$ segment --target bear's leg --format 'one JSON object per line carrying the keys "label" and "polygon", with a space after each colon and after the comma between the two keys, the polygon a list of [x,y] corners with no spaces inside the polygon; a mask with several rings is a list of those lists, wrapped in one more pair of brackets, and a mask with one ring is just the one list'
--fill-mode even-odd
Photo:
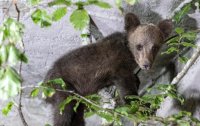
{"label": "bear's leg", "polygon": [[65,106],[65,108],[61,115],[59,108],[59,104],[58,103],[54,110],[54,126],[72,126],[71,123],[72,123],[72,119],[74,115],[74,109],[73,111],[74,102],[72,102],[68,104]]}
{"label": "bear's leg", "polygon": [[117,75],[114,81],[115,84],[119,92],[120,100],[121,98],[121,103],[124,104],[128,103],[128,104],[132,101],[129,99],[125,99],[125,96],[130,95],[136,95],[136,96],[138,95],[138,91],[137,87],[139,87],[139,82],[140,84],[138,77],[136,75],[132,74],[132,72],[131,71],[122,69],[122,70],[118,72],[118,77]]}
{"label": "bear's leg", "polygon": [[72,125],[70,126],[85,126],[84,117],[84,104],[80,104],[77,109],[76,114],[75,112],[72,120]]}

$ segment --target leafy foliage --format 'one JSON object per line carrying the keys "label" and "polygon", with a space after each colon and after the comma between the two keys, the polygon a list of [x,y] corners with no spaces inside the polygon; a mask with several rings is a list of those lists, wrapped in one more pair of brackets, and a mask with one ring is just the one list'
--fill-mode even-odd
{"label": "leafy foliage", "polygon": [[180,22],[183,18],[191,9],[191,3],[189,3],[185,5],[180,11],[176,12],[173,18],[176,22],[176,23],[180,23]]}
{"label": "leafy foliage", "polygon": [[186,31],[182,28],[181,27],[177,27],[175,30],[175,31],[177,34],[177,36],[169,40],[168,41],[167,43],[169,47],[166,51],[161,54],[167,54],[176,53],[178,56],[178,58],[181,63],[186,63],[188,60],[188,58],[184,56],[181,56],[181,52],[183,49],[187,47],[188,48],[196,48],[197,46],[193,43],[196,38],[197,33],[195,32],[190,31]]}
{"label": "leafy foliage", "polygon": [[11,18],[9,18],[5,20],[3,24],[0,28],[0,34],[1,38],[0,43],[0,86],[0,99],[6,100],[7,99],[15,96],[19,93],[21,89],[21,85],[22,79],[14,68],[15,65],[21,61],[27,64],[28,60],[24,53],[20,51],[21,50],[16,47],[16,44],[18,44],[22,45],[22,37],[23,33],[24,25],[15,20]]}
{"label": "leafy foliage", "polygon": [[24,25],[18,22],[11,18],[8,18],[8,20],[7,18],[3,24],[3,26],[1,26],[0,31],[0,44],[3,44],[3,40],[4,41],[8,40],[10,43],[14,43],[15,44],[19,42],[21,43],[22,39],[23,29],[24,29]]}
{"label": "leafy foliage", "polygon": [[[84,9],[84,7],[90,5],[94,5],[100,7],[104,9],[108,9],[112,6],[108,3],[101,0],[89,0],[81,1],[63,0],[55,0],[48,3],[49,7],[54,6],[58,6],[63,5],[66,7],[62,7],[56,10],[52,15],[47,13],[46,11],[42,9],[38,9],[31,15],[33,22],[37,24],[41,27],[50,27],[53,21],[57,21],[59,20],[66,15],[67,12],[66,8],[70,6],[77,6],[77,9],[73,11],[71,15],[70,16],[70,21],[74,27],[74,28],[78,30],[82,30],[88,26],[90,21],[89,16],[87,10]],[[121,7],[122,1],[123,0],[115,0],[116,4],[120,10]],[[39,3],[41,1],[39,0],[29,0],[32,5],[35,5]],[[136,3],[138,1],[136,0],[126,0],[127,3],[132,5]]]}
{"label": "leafy foliage", "polygon": [[21,79],[19,75],[17,73],[13,68],[8,67],[5,69],[1,69],[1,73],[2,71],[1,76],[2,74],[0,81],[0,98],[4,100],[8,99],[8,98],[16,96],[20,90],[20,87]]}
{"label": "leafy foliage", "polygon": [[[77,6],[77,9],[73,11],[70,17],[70,21],[73,25],[75,29],[80,30],[82,30],[88,26],[89,24],[90,19],[88,13],[84,8],[84,6],[93,5],[95,5],[105,9],[107,9],[111,8],[110,4],[107,3],[100,0],[95,0],[77,1],[76,2],[69,0],[55,0],[48,3],[49,7],[54,6],[65,5],[65,7],[61,7],[52,13],[54,14],[48,14],[45,10],[41,9],[37,9],[31,16],[34,23],[38,24],[41,28],[46,27],[52,26],[51,25],[53,21],[57,21],[59,20],[66,15],[67,11],[67,7],[74,5]],[[30,0],[33,5],[35,5],[35,3],[38,3],[38,0]]]}
{"label": "leafy foliage", "polygon": [[[54,79],[56,80],[51,80],[46,83],[39,84],[39,88],[38,88],[34,89],[31,94],[38,94],[39,89],[40,88],[43,94],[47,94],[46,97],[52,97],[53,95],[56,91],[60,91],[64,93],[68,93],[72,94],[70,95],[62,102],[61,102],[59,106],[60,114],[62,114],[64,109],[69,103],[74,102],[76,103],[74,107],[75,112],[80,104],[84,104],[86,107],[85,113],[85,117],[88,117],[94,114],[96,114],[103,118],[109,122],[114,124],[114,125],[118,126],[122,125],[121,118],[124,117],[135,122],[140,123],[146,124],[148,120],[152,120],[157,121],[163,124],[178,124],[178,125],[188,121],[193,124],[198,125],[200,124],[200,121],[197,120],[193,118],[189,112],[182,111],[179,113],[166,118],[162,118],[155,116],[155,110],[159,108],[161,103],[167,96],[177,99],[182,105],[184,101],[184,100],[177,92],[175,86],[173,85],[164,84],[160,84],[155,87],[153,87],[161,92],[162,93],[156,94],[147,94],[141,97],[137,96],[129,96],[125,97],[131,101],[130,104],[119,106],[113,109],[104,108],[100,105],[101,99],[98,95],[95,94],[84,97],[78,94],[73,91],[67,90],[67,88],[60,85],[67,85],[60,79]],[[149,93],[152,89],[148,89]]]}

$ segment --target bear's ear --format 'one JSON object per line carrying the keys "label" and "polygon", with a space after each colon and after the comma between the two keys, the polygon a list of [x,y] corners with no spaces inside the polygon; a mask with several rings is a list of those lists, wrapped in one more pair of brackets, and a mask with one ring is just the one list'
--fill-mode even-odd
{"label": "bear's ear", "polygon": [[167,20],[160,21],[158,25],[158,26],[163,34],[164,35],[164,39],[166,39],[170,34],[172,32],[173,24],[171,19],[165,19]]}
{"label": "bear's ear", "polygon": [[135,14],[131,13],[127,13],[125,16],[125,29],[127,32],[130,31],[130,30],[135,28],[140,25],[140,22],[138,18]]}

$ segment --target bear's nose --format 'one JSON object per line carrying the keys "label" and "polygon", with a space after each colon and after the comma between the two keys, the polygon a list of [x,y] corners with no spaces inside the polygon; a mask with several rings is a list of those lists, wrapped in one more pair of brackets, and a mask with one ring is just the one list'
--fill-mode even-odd
{"label": "bear's nose", "polygon": [[144,67],[144,68],[148,70],[150,69],[150,65],[148,64],[146,64],[142,66]]}

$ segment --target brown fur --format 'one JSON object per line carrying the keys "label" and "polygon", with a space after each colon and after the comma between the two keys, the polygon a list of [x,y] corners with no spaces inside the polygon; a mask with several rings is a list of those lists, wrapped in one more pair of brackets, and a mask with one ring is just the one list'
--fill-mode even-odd
{"label": "brown fur", "polygon": [[[144,68],[144,63],[148,62],[149,64],[152,63],[157,52],[157,50],[152,51],[152,47],[156,46],[160,47],[161,44],[164,39],[164,35],[158,27],[154,25],[140,25],[139,19],[133,14],[130,13],[125,16],[125,25],[126,33],[119,33],[121,32],[114,33],[94,44],[92,44],[82,47],[70,52],[63,56],[55,62],[52,68],[48,73],[44,81],[57,78],[62,78],[66,83],[69,90],[73,90],[83,96],[92,94],[103,88],[111,85],[115,85],[119,91],[120,97],[122,102],[125,103],[124,97],[127,95],[137,95],[138,88],[139,84],[138,78],[132,73],[138,63],[141,68]],[[56,92],[52,97],[47,99],[47,101],[53,104],[55,110],[54,121],[54,126],[84,126],[83,114],[84,112],[83,105],[79,105],[77,112],[73,112],[74,101],[67,105],[62,115],[59,114],[58,106],[60,102],[67,98],[68,94],[61,92]],[[143,49],[139,51],[136,46],[139,44],[143,45]]]}

